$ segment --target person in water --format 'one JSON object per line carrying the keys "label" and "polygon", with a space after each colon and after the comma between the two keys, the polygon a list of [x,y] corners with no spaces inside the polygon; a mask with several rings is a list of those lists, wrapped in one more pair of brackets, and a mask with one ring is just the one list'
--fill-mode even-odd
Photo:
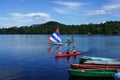
{"label": "person in water", "polygon": [[73,45],[73,49],[72,52],[75,53],[77,52],[74,46]]}

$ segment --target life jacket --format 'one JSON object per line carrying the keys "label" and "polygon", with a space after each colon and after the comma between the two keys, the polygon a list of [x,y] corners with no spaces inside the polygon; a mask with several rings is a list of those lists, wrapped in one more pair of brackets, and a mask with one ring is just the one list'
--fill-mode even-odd
{"label": "life jacket", "polygon": [[58,54],[62,54],[61,50],[60,52],[59,50]]}
{"label": "life jacket", "polygon": [[72,52],[76,52],[75,48]]}

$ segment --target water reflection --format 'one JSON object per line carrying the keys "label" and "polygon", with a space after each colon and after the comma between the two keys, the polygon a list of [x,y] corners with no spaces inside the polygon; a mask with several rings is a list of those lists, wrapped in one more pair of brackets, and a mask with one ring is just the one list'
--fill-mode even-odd
{"label": "water reflection", "polygon": [[49,54],[51,52],[59,52],[57,51],[61,50],[61,46],[57,45],[52,45],[52,44],[48,46],[48,50]]}
{"label": "water reflection", "polygon": [[68,80],[114,80],[114,78],[113,77],[107,78],[94,77],[93,78],[89,77],[69,77]]}
{"label": "water reflection", "polygon": [[70,61],[71,63],[70,59],[71,61],[72,59],[72,63],[74,63],[76,62],[76,56],[72,56],[68,57],[55,57],[56,62],[58,63],[63,60],[66,60],[68,64]]}
{"label": "water reflection", "polygon": [[[15,64],[14,65],[9,63],[9,62],[8,65],[7,64],[3,64],[4,66],[2,66],[0,67],[0,80],[12,80],[13,78],[17,78],[17,77],[23,76],[23,74],[20,73],[23,71],[23,67],[19,65],[17,65],[15,66]],[[8,66],[9,65],[9,66]]]}

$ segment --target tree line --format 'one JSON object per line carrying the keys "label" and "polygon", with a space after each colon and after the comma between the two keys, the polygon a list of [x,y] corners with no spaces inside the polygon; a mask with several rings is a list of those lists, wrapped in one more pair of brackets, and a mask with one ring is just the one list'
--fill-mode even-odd
{"label": "tree line", "polygon": [[55,31],[57,27],[60,29],[60,33],[63,34],[87,34],[91,35],[96,34],[111,35],[120,35],[120,21],[108,21],[104,23],[96,24],[91,24],[93,23],[88,24],[74,25],[67,25],[63,24],[53,21],[49,21],[49,22],[42,24],[40,24],[28,26],[17,27],[3,28],[0,29],[0,34],[51,34]]}

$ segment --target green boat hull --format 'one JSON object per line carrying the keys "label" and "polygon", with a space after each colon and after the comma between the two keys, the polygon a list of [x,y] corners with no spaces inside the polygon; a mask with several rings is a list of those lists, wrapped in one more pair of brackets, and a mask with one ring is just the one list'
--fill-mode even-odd
{"label": "green boat hull", "polygon": [[81,77],[112,77],[113,75],[114,74],[118,71],[114,70],[104,69],[87,69],[83,70],[73,69],[68,69],[68,72],[70,76]]}

